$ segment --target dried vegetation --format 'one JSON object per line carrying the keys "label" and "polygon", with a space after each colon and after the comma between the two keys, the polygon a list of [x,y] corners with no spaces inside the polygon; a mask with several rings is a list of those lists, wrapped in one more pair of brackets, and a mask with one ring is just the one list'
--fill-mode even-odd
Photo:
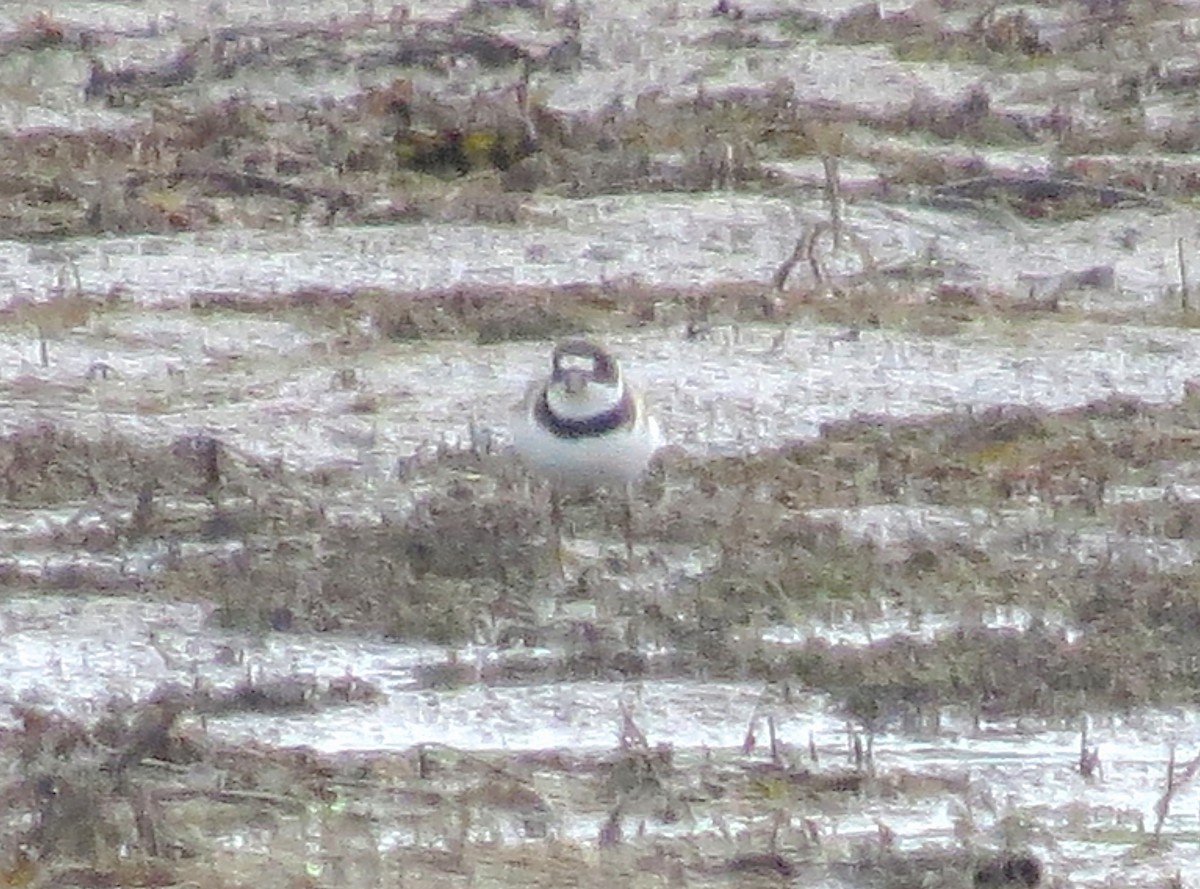
{"label": "dried vegetation", "polygon": [[[99,591],[215,601],[219,626],[265,632],[360,632],[446,644],[488,643],[504,655],[480,669],[450,658],[416,672],[421,688],[647,677],[756,679],[785,696],[797,688],[827,692],[846,715],[846,755],[835,764],[771,740],[768,760],[757,756],[753,725],[742,754],[697,755],[649,745],[630,717],[609,754],[472,755],[429,745],[397,755],[335,757],[212,741],[202,719],[229,711],[290,712],[371,704],[378,692],[360,680],[247,682],[228,691],[163,689],[136,706],[120,701],[89,723],[27,704],[0,737],[0,886],[505,884],[562,885],[773,885],[837,880],[861,888],[1035,886],[1044,878],[1031,834],[963,830],[963,848],[906,854],[883,822],[874,841],[845,841],[823,831],[820,815],[886,797],[951,799],[978,809],[977,785],[950,776],[876,773],[870,747],[878,731],[934,732],[945,713],[1074,721],[1083,712],[1200,700],[1200,589],[1190,564],[1168,568],[1128,552],[1165,539],[1191,546],[1200,534],[1198,507],[1171,490],[1192,480],[1200,420],[1194,398],[1171,408],[1115,399],[1055,414],[1024,405],[910,421],[866,417],[828,426],[816,440],[735,458],[699,459],[669,452],[639,496],[634,566],[616,556],[612,501],[571,503],[573,533],[600,542],[599,567],[558,583],[546,503],[503,454],[445,450],[406,477],[415,506],[399,518],[331,519],[325,499],[338,478],[258,461],[205,434],[155,446],[112,435],[89,439],[48,421],[0,437],[0,501],[59,515],[12,542],[45,561],[0,557],[0,586],[25,592]],[[956,23],[921,6],[889,15],[870,3],[831,19],[790,9],[755,15],[720,0],[710,47],[733,53],[779,53],[801,39],[885,48],[907,62],[961,62],[1018,75],[1070,66],[1091,78],[1078,105],[1046,86],[1035,110],[1007,108],[979,84],[950,100],[919,96],[909,105],[869,111],[835,97],[803,98],[788,84],[668,97],[653,93],[591,113],[553,110],[538,91],[538,79],[587,65],[576,4],[474,3],[448,22],[410,21],[404,8],[320,24],[225,27],[187,40],[166,60],[109,65],[96,50],[111,36],[36,15],[0,39],[0,60],[56,53],[87,60],[84,96],[91,108],[131,113],[129,125],[96,131],[35,130],[0,137],[0,237],[33,240],[97,233],[192,231],[212,227],[465,220],[519,222],[527,195],[787,188],[771,165],[809,156],[824,160],[832,223],[806,237],[767,295],[759,282],[702,289],[645,287],[635,280],[543,290],[406,293],[315,289],[286,294],[193,294],[192,312],[297,314],[342,331],[363,318],[382,339],[549,339],[570,331],[661,323],[701,339],[731,320],[888,325],[944,334],[969,324],[1072,317],[1058,297],[990,292],[947,281],[932,259],[886,269],[861,256],[862,274],[832,280],[819,249],[839,238],[838,202],[866,197],[1062,221],[1194,194],[1200,128],[1186,115],[1147,115],[1148,102],[1187,100],[1200,80],[1196,66],[1147,65],[1145,47],[1172,43],[1183,11],[1165,3],[1115,2],[1020,8],[986,4]],[[763,628],[854,615],[865,625],[884,612],[947,617],[952,628],[925,641],[901,636],[863,645],[763,642]],[[914,534],[887,544],[847,532],[847,515],[877,506],[983,510],[987,532],[956,540]],[[120,293],[85,294],[77,282],[44,302],[6,308],[2,321],[36,331],[47,363],[50,339],[124,306]],[[373,81],[340,101],[267,101],[240,87],[269,71]],[[970,153],[997,144],[1053,153],[1047,173],[1014,175]],[[449,94],[428,85],[464,66],[481,72],[479,88]],[[683,579],[663,571],[656,552],[695,554],[706,567]],[[876,177],[842,193],[836,171],[838,160],[868,163]],[[1028,627],[988,628],[978,617],[994,607],[1031,613]],[[503,34],[513,17],[547,36],[535,49]],[[1082,269],[1063,280],[1063,291],[1103,285],[1105,269]],[[594,841],[561,839],[567,815],[596,824]],[[895,142],[913,135],[965,148],[965,155]],[[1194,764],[1170,776],[1162,807],[1195,775]],[[811,268],[813,288],[785,290],[793,265]],[[567,617],[578,599],[595,602],[593,618]],[[1133,488],[1151,496],[1121,501],[1112,491]],[[550,646],[553,658],[528,658],[529,646]],[[1085,738],[1079,771],[1094,773]],[[720,829],[684,835],[705,818]],[[149,571],[131,552],[156,552]],[[896,287],[927,297],[900,302]]]}
{"label": "dried vegetation", "polygon": [[[987,4],[960,19],[915,8],[885,15],[871,2],[829,20],[788,9],[748,16],[734,4],[716,4],[713,18],[729,20],[709,42],[726,64],[747,52],[769,63],[803,39],[882,47],[911,63],[948,61],[1031,75],[1039,71],[1082,70],[1092,79],[1084,101],[1078,89],[1042,100],[1037,111],[999,109],[983,85],[949,101],[918,95],[908,107],[869,110],[835,96],[802,97],[787,83],[668,98],[650,90],[630,105],[614,104],[593,112],[566,112],[548,107],[537,84],[583,71],[588,63],[581,42],[581,10],[570,4],[475,4],[446,21],[413,20],[405,11],[349,16],[327,25],[292,24],[225,26],[186,40],[169,57],[150,62],[105,62],[109,34],[70,26],[43,12],[0,40],[0,58],[55,53],[79,59],[88,72],[81,88],[87,105],[129,116],[130,125],[94,131],[39,129],[0,136],[0,235],[12,238],[49,238],[100,232],[169,232],[227,225],[288,226],[304,219],[324,224],[445,220],[516,221],[531,190],[577,196],[602,193],[775,187],[768,165],[782,159],[832,153],[818,131],[834,126],[848,135],[833,154],[875,165],[880,174],[867,193],[906,200],[896,187],[942,185],[980,177],[993,181],[983,201],[1001,200],[1029,217],[1088,215],[1120,201],[1187,195],[1197,174],[1193,166],[1124,165],[1112,152],[1194,153],[1196,124],[1181,113],[1161,127],[1145,109],[1152,96],[1184,96],[1198,76],[1195,67],[1140,65],[1150,46],[1178,50],[1171,6],[1130,1],[1030,11]],[[1062,160],[1052,173],[1031,178],[917,147],[897,150],[886,137],[918,133],[965,145],[1053,147]],[[342,99],[282,101],[241,88],[268,72],[274,77],[351,79],[368,84]],[[480,73],[474,90],[442,90],[435,85],[465,67]],[[1115,45],[1137,47],[1137,53],[1112,52]]]}
{"label": "dried vegetation", "polygon": [[[1105,493],[1115,486],[1158,486],[1187,459],[1200,417],[1189,403],[1170,408],[1117,399],[1054,414],[1020,406],[915,421],[859,420],[831,425],[814,441],[744,457],[702,460],[668,454],[638,501],[638,558],[676,547],[708,552],[710,567],[689,580],[647,589],[624,582],[611,502],[570,504],[575,535],[595,537],[614,554],[606,571],[584,571],[568,586],[555,583],[546,501],[530,495],[507,456],[449,452],[412,470],[419,503],[405,522],[349,525],[325,519],[313,480],[234,455],[214,440],[184,440],[156,451],[111,438],[97,445],[48,427],[6,438],[4,472],[10,489],[41,503],[88,501],[91,552],[120,554],[135,540],[238,541],[238,550],[176,547],[161,571],[135,578],[138,595],[216,598],[221,625],[290,632],[351,630],[456,644],[476,639],[510,653],[482,668],[449,661],[419,669],[415,681],[429,689],[586,679],[701,677],[763,680],[769,688],[824,690],[840,703],[847,719],[848,761],[837,766],[770,741],[770,757],[716,763],[648,746],[630,717],[613,758],[490,763],[427,747],[398,757],[325,759],[279,751],[220,748],[194,727],[202,715],[244,708],[262,712],[368,703],[374,691],[352,679],[329,689],[302,679],[217,693],[165,689],[137,712],[115,711],[94,729],[34,707],[4,745],[20,763],[8,792],[27,827],[11,835],[8,866],[70,880],[115,880],[128,869],[156,868],[182,879],[209,853],[190,820],[234,829],[247,818],[267,819],[274,842],[289,843],[298,817],[318,819],[322,838],[350,832],[379,795],[407,800],[398,830],[415,837],[385,855],[369,842],[351,858],[319,854],[312,866],[366,868],[375,875],[411,868],[455,882],[488,872],[522,848],[484,843],[484,834],[543,837],[566,811],[593,818],[602,855],[570,843],[555,847],[594,881],[637,858],[641,823],[673,824],[726,808],[762,807],[755,851],[660,845],[658,866],[701,886],[732,872],[766,878],[821,874],[833,859],[855,885],[1035,885],[1042,864],[1025,852],[956,851],[945,859],[899,855],[882,827],[879,846],[843,846],[794,814],[839,805],[838,797],[970,791],[970,787],[916,790],[941,778],[875,774],[870,750],[879,731],[932,732],[948,712],[986,719],[1034,715],[1069,723],[1088,711],[1196,701],[1200,690],[1193,654],[1200,623],[1200,592],[1191,573],[1109,558],[1050,557],[1076,535],[1096,532],[1115,542],[1160,530],[1190,540],[1189,507],[1173,500],[1115,503]],[[810,512],[891,503],[909,508],[959,506],[1041,517],[1019,531],[994,533],[972,543],[915,537],[883,545],[847,534],[839,522]],[[762,642],[767,625],[818,621],[850,610],[867,623],[884,608],[952,615],[958,625],[926,641],[898,636],[867,645]],[[972,617],[992,607],[1018,607],[1038,616],[1026,628],[989,629]],[[10,586],[61,589],[53,572],[30,576],[11,564],[3,573]],[[564,617],[563,606],[582,595],[597,603],[595,618]],[[85,811],[95,831],[68,839],[63,826]],[[81,562],[74,577],[79,588],[105,587]],[[528,658],[523,645],[550,645],[558,657]],[[526,865],[540,875],[564,864],[553,859]],[[44,543],[59,549],[78,517]],[[671,652],[650,658],[645,642]]]}

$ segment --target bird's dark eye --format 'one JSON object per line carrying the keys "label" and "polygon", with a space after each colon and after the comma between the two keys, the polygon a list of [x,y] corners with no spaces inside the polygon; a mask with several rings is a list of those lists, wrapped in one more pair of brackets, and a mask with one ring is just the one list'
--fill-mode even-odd
{"label": "bird's dark eye", "polygon": [[610,383],[615,381],[616,376],[614,363],[610,356],[603,352],[598,351],[594,358],[593,371],[593,378],[599,382]]}

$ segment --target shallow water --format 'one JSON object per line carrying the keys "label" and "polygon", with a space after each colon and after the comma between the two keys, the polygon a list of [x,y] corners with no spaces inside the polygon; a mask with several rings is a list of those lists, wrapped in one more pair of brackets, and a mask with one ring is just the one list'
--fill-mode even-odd
{"label": "shallow water", "polygon": [[[811,739],[826,767],[846,757],[845,721],[819,696],[795,693],[787,703],[756,683],[632,682],[621,684],[591,682],[509,687],[472,686],[446,691],[414,688],[414,666],[443,662],[446,652],[437,648],[387,644],[353,637],[272,635],[257,637],[215,631],[205,625],[206,609],[196,605],[151,605],[123,599],[49,597],[3,601],[0,664],[4,699],[47,705],[86,718],[111,697],[140,698],[163,681],[228,688],[248,675],[262,680],[295,675],[334,678],[347,673],[377,683],[388,699],[378,705],[332,708],[291,716],[239,715],[207,718],[208,729],[216,738],[313,747],[324,752],[402,751],[421,743],[469,750],[604,752],[615,748],[626,706],[651,745],[670,744],[678,761],[712,754],[735,762],[749,726],[771,716],[788,755],[806,760]],[[1077,774],[1079,730],[1029,719],[975,726],[948,713],[937,736],[880,733],[874,740],[875,766],[883,772],[958,777],[968,789],[960,804],[939,796],[877,800],[852,813],[828,811],[810,815],[821,831],[844,842],[873,836],[880,821],[893,830],[904,848],[951,840],[969,799],[976,830],[990,831],[1003,819],[1020,815],[1039,825],[1030,841],[1088,885],[1115,876],[1148,880],[1165,863],[1152,856],[1133,866],[1124,855],[1141,830],[1154,825],[1154,807],[1164,788],[1167,746],[1178,743],[1180,759],[1189,757],[1200,717],[1191,710],[1146,711],[1092,720],[1088,745],[1099,747],[1102,779],[1088,782]],[[1163,836],[1182,840],[1165,856],[1176,867],[1200,867],[1200,854],[1189,840],[1200,832],[1200,787],[1184,787],[1173,802]],[[556,812],[556,832],[582,840],[594,836],[603,818],[575,818]],[[486,651],[464,650],[457,655],[463,664],[495,657]],[[679,828],[703,836],[717,828],[690,821]],[[746,761],[767,757],[761,746]]]}
{"label": "shallow water", "polygon": [[[396,461],[429,452],[441,443],[467,443],[472,423],[504,441],[527,380],[541,373],[548,358],[546,345],[517,343],[483,347],[451,342],[408,345],[383,343],[347,357],[327,345],[332,335],[271,321],[168,315],[129,315],[108,321],[93,334],[79,333],[49,342],[50,366],[36,364],[37,344],[32,336],[0,336],[0,366],[10,382],[0,382],[0,429],[11,430],[44,420],[95,435],[114,432],[161,443],[195,432],[211,433],[236,448],[295,467],[355,467],[354,477],[368,485],[385,484],[395,473]],[[917,416],[1017,402],[1057,409],[1119,394],[1158,403],[1178,401],[1200,365],[1200,334],[1193,331],[1048,323],[1015,332],[999,326],[936,339],[893,330],[865,331],[850,342],[840,328],[795,328],[778,344],[779,327],[718,328],[709,341],[686,342],[676,330],[610,336],[609,341],[633,380],[644,387],[671,443],[697,455],[744,452],[816,436],[823,423],[857,415]],[[336,384],[339,368],[351,371],[357,384],[349,390]],[[378,406],[367,413],[354,409],[357,397],[375,397]],[[94,373],[99,364],[113,369],[107,380]]]}
{"label": "shallow water", "polygon": [[[315,287],[440,290],[460,285],[508,287],[638,280],[646,284],[703,285],[732,280],[767,282],[807,228],[827,218],[819,162],[768,160],[777,175],[765,193],[638,194],[573,200],[547,195],[525,197],[512,226],[434,222],[378,227],[229,228],[175,235],[86,237],[46,244],[0,242],[0,301],[6,306],[68,293],[119,293],[127,306],[50,339],[44,366],[33,327],[12,323],[0,335],[0,432],[49,421],[96,436],[114,432],[155,444],[198,431],[292,468],[346,469],[328,507],[356,519],[395,513],[412,505],[400,464],[467,439],[472,422],[505,442],[510,409],[547,359],[546,344],[383,343],[360,324],[361,349],[338,349],[339,333],[300,322],[188,312],[192,297],[219,292],[267,296]],[[353,675],[379,684],[388,701],[294,716],[241,715],[209,719],[214,736],[338,752],[397,751],[428,742],[473,750],[614,750],[625,704],[652,744],[669,743],[681,759],[735,754],[753,718],[772,714],[791,752],[806,750],[810,734],[825,763],[845,758],[845,720],[822,697],[799,693],[786,708],[755,683],[647,682],[417,689],[415,668],[444,663],[446,650],[344,636],[225,634],[205,624],[212,606],[15,594],[0,600],[0,716],[19,700],[94,718],[112,695],[139,701],[163,682],[230,687],[246,677]],[[1070,321],[1013,326],[978,322],[947,335],[821,327],[718,326],[707,341],[685,341],[677,326],[612,336],[631,377],[645,386],[672,442],[694,456],[743,453],[817,435],[823,423],[856,415],[916,416],[1016,402],[1057,408],[1117,394],[1175,403],[1200,366],[1200,335],[1196,331]],[[1186,760],[1197,734],[1194,708],[1095,718],[1090,735],[1104,762],[1099,782],[1077,776],[1078,729],[1031,720],[976,727],[947,713],[938,735],[880,734],[874,746],[881,771],[963,776],[968,792],[876,800],[860,811],[812,815],[827,836],[873,839],[885,823],[904,846],[956,844],[961,807],[994,837],[1006,815],[1037,823],[1031,843],[1071,885],[1161,885],[1164,873],[1200,871],[1200,789],[1183,789],[1164,828],[1179,844],[1161,854],[1129,857],[1143,824],[1152,826],[1171,742]],[[739,90],[791,89],[799,100],[834,100],[865,115],[958,98],[981,84],[995,109],[1036,114],[1106,87],[1107,63],[987,69],[979,65],[902,61],[881,45],[840,45],[787,33],[778,22],[731,23],[704,0],[659,4],[583,4],[584,73],[538,72],[532,87],[548,110],[570,112]],[[894,204],[852,198],[857,185],[871,195],[890,163],[859,160],[844,164],[845,219],[879,269],[937,270],[947,284],[1039,297],[1061,294],[1064,308],[1135,313],[1175,301],[1177,240],[1192,245],[1200,216],[1192,206],[1119,208],[1072,222],[1034,222],[990,209],[938,210],[898,195]],[[229,25],[270,32],[384,16],[382,3],[285,0],[217,2],[61,0],[49,11],[58,22],[107,31],[94,52],[107,64],[159,65],[188,43]],[[54,49],[0,57],[0,129],[121,127],[149,120],[147,106],[112,108],[84,100],[85,58]],[[94,556],[54,537],[63,527],[110,526],[132,506],[82,503],[74,507],[0,509],[3,555],[30,577],[85,562],[117,590],[156,570],[165,544],[152,541],[133,554]],[[887,548],[925,539],[998,545],[1048,521],[1034,504],[1011,513],[889,505],[818,513]],[[195,87],[198,97],[315,102],[407,76],[431,95],[451,96],[511,74],[455,70],[445,75],[387,69],[327,71],[316,77],[262,70]],[[928,136],[854,130],[850,137],[894,156],[941,155],[1012,173],[1053,171],[1062,159],[1048,146],[931,145]],[[765,631],[780,646],[818,637],[855,646],[902,633],[926,640],[955,627],[941,616],[886,612],[869,620],[850,614]],[[1068,558],[1129,560],[1164,571],[1194,563],[1193,543],[1060,528],[1045,546]],[[1163,29],[1195,34],[1196,3],[1155,30],[1154,59],[1165,68],[1194,64],[1186,40],[1162,39]],[[1191,122],[1190,97],[1146,96],[1155,127]],[[519,13],[502,31],[523,46],[544,46],[562,34]],[[0,11],[0,31],[11,32],[48,9],[42,0],[10,0]],[[1051,42],[1070,35],[1072,8],[1029,8]],[[445,20],[467,4],[426,0],[405,5],[415,20]],[[595,837],[596,820],[559,812],[558,831],[571,838]],[[982,624],[1023,628],[1036,618],[1018,609],[985,612]],[[730,54],[711,47],[726,32],[763,39],[764,46]],[[1062,288],[1069,275],[1111,268],[1111,285]],[[484,666],[500,655],[482,647],[455,653],[462,663]],[[1148,155],[1146,166],[1187,170],[1188,156]],[[848,12],[858,0],[826,0],[811,7],[831,16]],[[791,5],[747,0],[747,20]],[[709,839],[739,824],[679,826]],[[681,575],[699,572],[705,554],[680,555]],[[1164,489],[1110,493],[1113,500],[1164,497]],[[799,268],[786,300],[814,285]],[[1052,615],[1036,615],[1070,637],[1078,631]],[[890,283],[896,301],[913,299],[913,287]],[[833,266],[860,269],[861,256],[839,256]]]}
{"label": "shallow water", "polygon": [[[118,288],[128,299],[156,306],[185,305],[193,294],[231,292],[268,295],[319,287],[425,290],[467,285],[526,286],[632,279],[648,284],[701,285],[734,279],[768,282],[809,226],[828,217],[819,199],[799,193],[788,199],[717,192],[708,194],[610,196],[569,201],[550,197],[528,197],[518,226],[425,223],[386,227],[305,227],[283,231],[214,231],[192,235],[83,238],[49,248],[0,241],[0,281],[8,298],[41,299],[67,284],[97,294]],[[846,223],[862,239],[877,267],[939,268],[949,283],[1042,294],[1058,289],[1066,273],[1111,266],[1115,285],[1068,294],[1066,298],[1117,308],[1160,303],[1178,282],[1176,239],[1190,237],[1199,217],[1190,208],[1152,213],[1139,209],[1114,210],[1098,218],[1046,227],[1032,223],[997,224],[986,216],[862,202],[846,208]],[[1136,238],[1136,250],[1119,246],[1127,238]],[[896,285],[896,299],[904,300],[904,285]],[[800,269],[793,287],[806,281]]]}

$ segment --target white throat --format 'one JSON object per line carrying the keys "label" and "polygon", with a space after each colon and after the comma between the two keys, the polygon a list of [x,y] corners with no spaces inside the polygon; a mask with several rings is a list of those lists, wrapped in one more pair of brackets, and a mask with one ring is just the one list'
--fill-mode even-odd
{"label": "white throat", "polygon": [[603,414],[615,408],[620,402],[624,393],[624,384],[619,374],[616,383],[608,384],[589,382],[581,392],[570,393],[561,385],[552,384],[547,387],[546,394],[547,405],[554,415],[565,420],[583,420]]}

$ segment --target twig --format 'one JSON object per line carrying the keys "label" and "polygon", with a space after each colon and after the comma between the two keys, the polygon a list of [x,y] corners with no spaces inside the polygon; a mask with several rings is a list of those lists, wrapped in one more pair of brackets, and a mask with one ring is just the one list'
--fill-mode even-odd
{"label": "twig", "polygon": [[748,755],[752,753],[757,743],[756,726],[759,718],[756,712],[751,718],[747,726],[747,730],[742,742],[741,751],[743,755]]}
{"label": "twig", "polygon": [[1095,777],[1100,765],[1099,748],[1088,749],[1088,724],[1086,716],[1083,721],[1081,732],[1080,749],[1078,768],[1082,777],[1089,779]]}
{"label": "twig", "polygon": [[817,248],[819,238],[827,232],[833,232],[833,249],[835,253],[843,240],[848,240],[850,245],[857,254],[862,265],[862,271],[859,276],[841,275],[843,281],[858,278],[873,281],[877,279],[876,265],[868,242],[843,226],[839,220],[836,227],[831,221],[822,220],[815,223],[798,239],[791,255],[781,265],[773,277],[772,285],[776,292],[781,292],[793,268],[802,260],[806,260],[816,283],[832,282],[834,275],[822,267]]}
{"label": "twig", "polygon": [[649,748],[648,741],[645,735],[635,722],[631,711],[628,705],[622,701],[621,708],[622,726],[619,738],[619,745],[622,750],[629,750],[634,749],[645,750]]}
{"label": "twig", "polygon": [[852,728],[848,726],[850,746],[850,754],[856,771],[862,772],[865,764],[865,758],[863,745],[861,735]]}
{"label": "twig", "polygon": [[[782,291],[787,279],[795,265],[799,263],[801,259],[809,258],[811,264],[812,250],[812,244],[818,231],[827,223],[821,222],[814,226],[797,240],[792,253],[780,266],[773,277],[772,287],[777,292]],[[820,268],[814,265],[814,272],[820,282]]]}
{"label": "twig", "polygon": [[834,238],[834,249],[839,249],[841,245],[841,234],[842,228],[840,183],[838,157],[833,154],[827,153],[822,155],[822,161],[825,179],[825,194],[829,209],[830,221]]}
{"label": "twig", "polygon": [[1190,310],[1190,298],[1183,244],[1183,237],[1177,238],[1177,257],[1179,269],[1181,310],[1186,313]]}
{"label": "twig", "polygon": [[201,799],[219,803],[230,804],[256,803],[303,811],[307,805],[304,801],[285,795],[261,792],[191,788],[169,788],[154,791],[153,800],[157,803],[172,801],[181,801]]}
{"label": "twig", "polygon": [[1180,772],[1177,768],[1175,746],[1171,744],[1167,770],[1167,779],[1166,790],[1155,806],[1155,810],[1157,818],[1154,833],[1155,840],[1158,840],[1173,797],[1193,780],[1200,770],[1200,754],[1187,763]]}

